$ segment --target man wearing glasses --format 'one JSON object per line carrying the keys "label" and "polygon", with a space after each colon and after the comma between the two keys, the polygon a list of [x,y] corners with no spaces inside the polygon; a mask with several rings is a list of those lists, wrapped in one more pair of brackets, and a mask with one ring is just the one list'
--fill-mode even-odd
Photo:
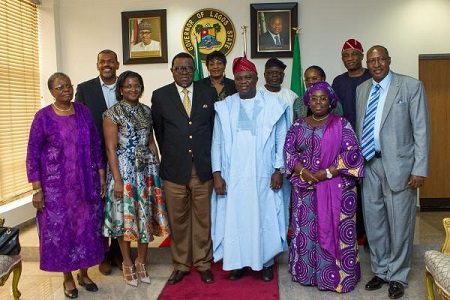
{"label": "man wearing glasses", "polygon": [[366,232],[370,249],[372,270],[375,276],[366,284],[365,289],[369,291],[381,288],[383,284],[389,283],[388,296],[392,299],[398,299],[404,295],[404,289],[411,266],[416,210],[417,189],[423,186],[428,169],[429,155],[430,129],[427,101],[423,85],[419,80],[390,71],[391,58],[386,47],[375,45],[367,53],[367,66],[373,78],[356,87],[356,132],[361,144],[361,150],[365,160],[365,175],[362,186],[362,198]]}
{"label": "man wearing glasses", "polygon": [[194,62],[191,55],[182,52],[173,57],[171,70],[174,82],[154,91],[152,97],[152,117],[155,134],[161,154],[160,176],[164,181],[164,188],[166,196],[166,203],[171,231],[171,248],[174,270],[169,279],[167,284],[175,284],[181,281],[189,272],[192,264],[199,272],[201,279],[204,283],[212,283],[214,279],[211,270],[212,253],[211,230],[211,194],[213,186],[211,166],[211,143],[214,118],[214,103],[217,98],[216,90],[199,82],[193,82],[194,70]]}

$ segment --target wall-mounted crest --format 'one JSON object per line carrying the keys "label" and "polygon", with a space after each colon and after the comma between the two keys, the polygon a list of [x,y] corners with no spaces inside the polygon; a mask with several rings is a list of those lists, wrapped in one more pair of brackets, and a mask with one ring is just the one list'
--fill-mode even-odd
{"label": "wall-mounted crest", "polygon": [[192,55],[195,56],[195,51],[198,44],[201,60],[206,61],[206,55],[216,50],[221,52],[227,55],[232,49],[235,43],[236,37],[235,29],[233,24],[229,17],[224,13],[218,10],[210,8],[197,11],[184,23],[182,34],[182,41],[184,49]]}

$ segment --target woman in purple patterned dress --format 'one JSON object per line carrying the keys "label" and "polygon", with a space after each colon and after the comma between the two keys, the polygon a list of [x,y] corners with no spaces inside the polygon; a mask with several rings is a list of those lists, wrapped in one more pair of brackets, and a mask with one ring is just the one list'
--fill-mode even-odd
{"label": "woman in purple patterned dress", "polygon": [[329,113],[336,106],[338,98],[328,83],[319,82],[312,85],[307,91],[303,99],[306,105],[310,107],[313,115],[296,120],[287,133],[284,149],[287,176],[292,184],[292,238],[289,251],[289,268],[293,280],[303,285],[315,285],[320,290],[329,290],[341,293],[352,291],[360,278],[360,268],[355,224],[356,198],[355,182],[363,175],[363,160],[355,134],[350,124],[345,118]]}
{"label": "woman in purple patterned dress", "polygon": [[62,73],[55,73],[48,79],[48,87],[55,100],[53,104],[43,108],[36,113],[30,131],[26,164],[28,179],[33,185],[33,204],[37,211],[37,221],[40,246],[40,268],[46,271],[63,272],[64,276],[63,286],[65,295],[70,298],[77,298],[78,292],[71,272],[78,269],[77,279],[79,284],[92,293],[99,289],[88,276],[87,269],[100,263],[104,257],[105,247],[101,231],[103,220],[103,205],[102,198],[105,193],[105,172],[101,154],[101,141],[88,109],[81,104],[71,102],[73,95],[73,87],[69,77]]}

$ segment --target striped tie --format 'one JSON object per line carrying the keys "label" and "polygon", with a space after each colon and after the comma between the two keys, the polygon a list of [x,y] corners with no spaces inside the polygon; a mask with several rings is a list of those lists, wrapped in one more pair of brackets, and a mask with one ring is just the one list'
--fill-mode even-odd
{"label": "striped tie", "polygon": [[363,124],[362,139],[361,146],[362,154],[366,158],[367,162],[375,156],[374,127],[375,117],[380,96],[380,91],[381,85],[377,84],[374,91],[370,96]]}
{"label": "striped tie", "polygon": [[190,117],[191,111],[191,102],[188,94],[189,92],[190,91],[184,88],[182,91],[184,95],[183,100],[183,105],[185,109],[188,116]]}

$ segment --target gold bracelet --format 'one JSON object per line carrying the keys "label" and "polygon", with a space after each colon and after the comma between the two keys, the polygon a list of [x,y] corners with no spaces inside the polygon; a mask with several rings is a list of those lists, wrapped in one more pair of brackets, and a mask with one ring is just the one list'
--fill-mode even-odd
{"label": "gold bracelet", "polygon": [[34,190],[33,189],[32,194],[33,196],[38,193],[42,191],[42,188],[39,188]]}
{"label": "gold bracelet", "polygon": [[305,181],[302,175],[304,170],[305,170],[305,167],[303,167],[299,173],[299,177],[301,181]]}

